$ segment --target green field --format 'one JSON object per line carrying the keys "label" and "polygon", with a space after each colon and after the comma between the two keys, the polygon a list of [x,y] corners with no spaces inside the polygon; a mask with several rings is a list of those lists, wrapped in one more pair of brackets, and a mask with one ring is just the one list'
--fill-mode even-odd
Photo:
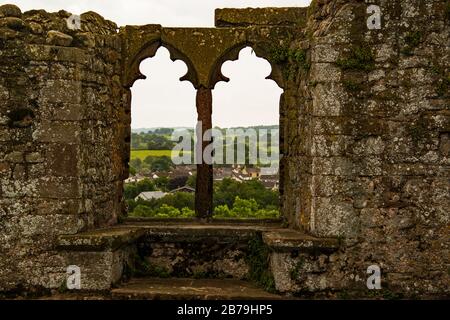
{"label": "green field", "polygon": [[142,160],[149,156],[156,157],[162,157],[164,156],[171,157],[172,150],[131,150],[131,159],[134,159],[139,158]]}

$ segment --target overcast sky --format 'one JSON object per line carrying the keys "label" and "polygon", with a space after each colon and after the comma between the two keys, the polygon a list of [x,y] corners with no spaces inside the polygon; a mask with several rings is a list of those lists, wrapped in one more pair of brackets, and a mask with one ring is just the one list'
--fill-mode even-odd
{"label": "overcast sky", "polygon": [[[308,6],[311,0],[105,0],[12,0],[10,1],[0,1],[0,4],[13,3],[17,5],[24,11],[32,9],[43,9],[50,11],[66,10],[74,14],[79,14],[92,10],[113,21],[120,26],[130,24],[138,25],[155,23],[165,26],[214,27],[214,8],[234,7],[238,8],[253,7],[265,7]],[[238,61],[225,63],[222,72],[232,80],[227,83],[218,83],[213,93],[213,125],[223,127],[265,124],[277,124],[279,97],[282,91],[273,81],[264,79],[270,72],[270,66],[266,60],[257,58],[249,49],[243,49]],[[155,57],[142,62],[141,71],[149,78],[136,82],[132,89],[133,94],[132,111],[132,128],[153,127],[194,126],[196,120],[195,107],[195,90],[189,82],[179,82],[179,78],[186,73],[186,66],[182,61],[171,62],[166,48],[161,48]]]}

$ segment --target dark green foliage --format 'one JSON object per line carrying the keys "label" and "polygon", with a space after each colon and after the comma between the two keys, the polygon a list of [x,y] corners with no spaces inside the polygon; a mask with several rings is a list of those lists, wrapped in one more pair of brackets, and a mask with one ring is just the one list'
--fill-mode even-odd
{"label": "dark green foliage", "polygon": [[168,177],[160,177],[156,179],[155,178],[154,182],[157,189],[164,191],[168,191],[168,187],[169,179]]}
{"label": "dark green foliage", "polygon": [[264,208],[270,207],[273,208],[278,208],[279,204],[279,196],[278,192],[266,189],[262,183],[256,180],[252,180],[241,183],[226,177],[223,181],[214,183],[214,206],[225,205],[231,208],[235,201],[236,197],[248,200],[253,199],[258,203],[259,207]]}
{"label": "dark green foliage", "polygon": [[294,77],[300,70],[307,71],[310,69],[310,63],[308,62],[307,51],[303,49],[296,49],[290,48],[286,46],[274,46],[270,51],[270,59],[275,63],[280,65],[284,65],[284,74],[286,78],[290,79]]}
{"label": "dark green foliage", "polygon": [[352,92],[361,91],[362,87],[361,84],[358,83],[354,81],[350,80],[344,80],[343,83],[344,87],[349,91],[354,91]]}
{"label": "dark green foliage", "polygon": [[128,208],[131,216],[154,217],[158,216],[162,218],[166,215],[169,217],[188,217],[192,215],[194,209],[195,197],[194,193],[176,192],[178,193],[169,194],[159,199],[153,199],[148,201],[140,200],[135,201],[133,200],[128,200]]}
{"label": "dark green foliage", "polygon": [[447,0],[445,10],[445,18],[448,20],[446,21],[450,21],[450,0]]}
{"label": "dark green foliage", "polygon": [[285,63],[288,61],[289,53],[289,49],[288,47],[280,46],[276,46],[271,49],[271,60],[275,63],[280,64]]}
{"label": "dark green foliage", "polygon": [[195,189],[196,187],[196,174],[192,174],[194,175],[189,176],[188,181],[187,179],[186,185],[191,187]]}
{"label": "dark green foliage", "polygon": [[375,59],[371,49],[368,45],[363,45],[357,46],[352,47],[350,52],[347,57],[338,59],[336,63],[341,69],[346,70],[372,71],[375,67]]}
{"label": "dark green foliage", "polygon": [[25,108],[19,108],[8,113],[8,116],[9,120],[8,125],[11,127],[26,127],[30,125],[31,125],[31,120],[35,118],[35,116],[32,110]]}
{"label": "dark green foliage", "polygon": [[170,158],[171,157],[164,156],[162,157],[158,157],[152,161],[151,165],[151,169],[154,171],[169,171],[172,166],[172,162]]}
{"label": "dark green foliage", "polygon": [[143,180],[136,183],[125,184],[124,189],[124,193],[125,199],[129,200],[133,199],[138,196],[141,192],[151,191],[155,191],[156,190],[155,185],[152,181],[148,179]]}
{"label": "dark green foliage", "polygon": [[[215,183],[214,207],[214,218],[254,218],[259,219],[279,217],[279,197],[278,192],[266,189],[259,181],[255,180],[240,183],[231,179],[224,179],[223,181]],[[153,199],[149,201],[140,200],[134,201],[135,187],[126,186],[126,195],[132,195],[132,198],[127,198],[128,210],[131,216],[166,218],[188,218],[194,216],[195,197],[194,193],[177,192],[158,199]]]}
{"label": "dark green foliage", "polygon": [[421,32],[420,31],[416,31],[408,34],[405,38],[405,47],[400,51],[404,54],[407,55],[412,55],[415,48],[417,48],[421,42],[423,36]]}
{"label": "dark green foliage", "polygon": [[168,184],[168,188],[170,191],[186,186],[189,176],[185,175],[187,176],[178,176],[173,178],[169,180]]}
{"label": "dark green foliage", "polygon": [[170,278],[170,273],[167,269],[153,264],[149,262],[144,258],[135,253],[133,257],[134,266],[127,265],[126,272],[124,272],[127,277],[149,277],[166,278]]}
{"label": "dark green foliage", "polygon": [[409,133],[413,141],[413,142],[417,144],[422,139],[423,139],[426,133],[427,129],[424,123],[423,122],[422,117],[420,120],[415,123],[413,123],[409,130]]}
{"label": "dark green foliage", "polygon": [[450,90],[450,75],[449,73],[446,77],[444,76],[438,81],[437,94],[442,97],[448,95]]}
{"label": "dark green foliage", "polygon": [[[134,150],[170,150],[175,146],[175,142],[170,140],[170,134],[165,134],[157,130],[156,129],[155,133],[132,133],[131,138],[131,148]],[[172,129],[166,129],[169,130],[174,130]]]}
{"label": "dark green foliage", "polygon": [[446,72],[445,68],[441,67],[437,62],[433,62],[435,63],[431,64],[430,68],[432,72],[437,78],[435,84],[436,82],[436,93],[441,97],[443,97],[449,94],[450,86],[450,73]]}
{"label": "dark green foliage", "polygon": [[292,54],[293,59],[301,68],[305,70],[309,70],[310,69],[310,65],[307,59],[307,54],[306,50],[295,50]]}
{"label": "dark green foliage", "polygon": [[317,0],[312,0],[310,4],[307,9],[307,16],[309,17],[313,14],[314,14],[317,9],[318,5],[317,7]]}
{"label": "dark green foliage", "polygon": [[254,282],[269,292],[274,292],[276,291],[274,278],[269,268],[270,249],[265,244],[262,239],[261,235],[251,239],[248,244],[249,248],[249,252],[246,258],[249,265],[250,266],[249,275],[250,280]]}
{"label": "dark green foliage", "polygon": [[59,287],[58,288],[58,293],[63,294],[68,292],[69,290],[67,286],[67,282],[65,278],[61,283]]}
{"label": "dark green foliage", "polygon": [[290,274],[291,280],[295,281],[299,277],[301,269],[303,268],[305,262],[304,262],[303,258],[296,263],[295,267],[291,270]]}

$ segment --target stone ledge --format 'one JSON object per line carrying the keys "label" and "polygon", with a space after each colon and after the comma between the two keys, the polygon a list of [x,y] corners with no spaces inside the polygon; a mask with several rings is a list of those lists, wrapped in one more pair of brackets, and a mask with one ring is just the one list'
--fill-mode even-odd
{"label": "stone ledge", "polygon": [[204,221],[196,219],[188,218],[160,219],[156,218],[138,217],[127,217],[124,222],[124,225],[150,226],[177,225],[192,225],[215,226],[242,226],[265,227],[280,228],[282,224],[282,219],[231,219],[227,219],[223,218],[219,219],[213,219],[209,221]]}
{"label": "stone ledge", "polygon": [[304,250],[333,251],[338,250],[339,246],[339,240],[331,238],[318,238],[308,235],[302,233],[294,230],[288,229],[281,229],[277,230],[272,230],[267,232],[263,232],[263,240],[265,244],[276,251]]}
{"label": "stone ledge", "polygon": [[215,27],[237,27],[256,26],[260,25],[267,26],[306,26],[308,7],[292,7],[290,8],[256,8],[234,9],[229,8],[223,9],[216,9],[215,14]]}
{"label": "stone ledge", "polygon": [[145,230],[141,228],[137,228],[129,226],[125,227],[122,226],[118,227],[114,227],[106,229],[100,229],[78,234],[70,235],[64,235],[59,237],[57,247],[59,250],[74,251],[101,251],[108,250],[113,251],[121,247],[131,244],[144,235]]}
{"label": "stone ledge", "polygon": [[129,221],[124,225],[90,231],[78,234],[60,236],[57,247],[61,250],[72,251],[103,251],[108,250],[113,251],[121,247],[132,244],[140,238],[147,237],[154,238],[166,242],[201,241],[206,238],[220,238],[238,240],[244,241],[253,237],[258,234],[262,234],[264,243],[276,251],[285,250],[313,250],[334,251],[339,248],[339,243],[338,239],[326,238],[318,238],[290,229],[284,229],[270,225],[252,225],[247,222],[244,224],[209,224],[168,221],[163,223],[151,222],[146,223],[137,221],[132,223]]}
{"label": "stone ledge", "polygon": [[210,279],[206,280],[198,279],[178,279],[174,278],[168,279],[147,278],[143,279],[134,279],[120,288],[111,290],[113,299],[166,300],[240,300],[275,300],[284,299],[281,296],[269,293],[249,283],[243,281],[227,279],[226,280]]}

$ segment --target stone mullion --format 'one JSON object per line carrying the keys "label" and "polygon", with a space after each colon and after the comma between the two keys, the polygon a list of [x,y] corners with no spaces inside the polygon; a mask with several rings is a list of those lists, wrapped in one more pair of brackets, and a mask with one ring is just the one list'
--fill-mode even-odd
{"label": "stone mullion", "polygon": [[196,150],[197,168],[196,186],[195,205],[195,209],[197,217],[203,219],[211,218],[213,213],[213,165],[205,163],[202,155],[205,149],[211,141],[203,141],[203,134],[212,128],[212,90],[201,86],[197,91],[196,101],[198,117],[198,121],[201,122],[201,131],[197,130],[197,144],[201,143],[201,148],[197,145]]}

